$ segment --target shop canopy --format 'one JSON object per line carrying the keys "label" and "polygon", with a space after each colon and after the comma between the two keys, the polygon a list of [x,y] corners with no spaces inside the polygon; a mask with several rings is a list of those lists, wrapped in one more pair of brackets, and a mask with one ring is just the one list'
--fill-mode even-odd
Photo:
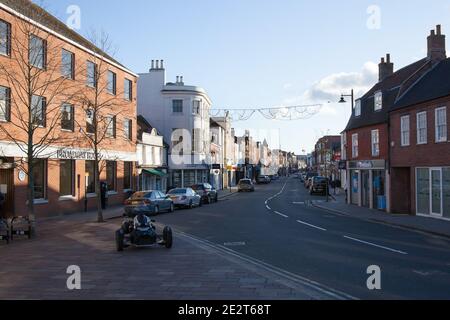
{"label": "shop canopy", "polygon": [[161,171],[154,169],[143,169],[143,172],[161,177],[163,177],[167,176],[167,174]]}

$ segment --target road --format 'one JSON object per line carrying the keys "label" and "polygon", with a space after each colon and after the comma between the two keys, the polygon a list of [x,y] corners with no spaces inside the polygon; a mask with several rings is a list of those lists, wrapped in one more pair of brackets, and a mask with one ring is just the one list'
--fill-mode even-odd
{"label": "road", "polygon": [[[321,198],[308,194],[299,179],[290,178],[277,181],[269,185],[257,186],[256,192],[238,194],[218,203],[191,210],[179,210],[172,214],[161,215],[156,218],[158,222],[170,225],[176,230],[227,248],[239,254],[281,269],[339,291],[359,299],[450,299],[450,240],[425,234],[326,212],[308,205],[309,200]],[[381,268],[381,290],[369,290],[366,285],[368,276],[366,268],[374,264]]]}

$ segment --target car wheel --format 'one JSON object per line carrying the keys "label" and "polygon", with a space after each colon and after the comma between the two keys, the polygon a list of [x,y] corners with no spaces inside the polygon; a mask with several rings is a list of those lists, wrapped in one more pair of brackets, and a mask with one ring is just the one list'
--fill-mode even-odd
{"label": "car wheel", "polygon": [[163,231],[163,240],[166,248],[168,249],[172,248],[173,243],[173,239],[172,232],[171,228],[166,226]]}
{"label": "car wheel", "polygon": [[211,199],[208,195],[206,202],[207,204],[211,204]]}
{"label": "car wheel", "polygon": [[172,202],[170,205],[169,212],[171,213],[175,211],[174,205]]}
{"label": "car wheel", "polygon": [[159,207],[157,206],[155,206],[154,210],[154,214],[157,215],[159,214]]}
{"label": "car wheel", "polygon": [[115,236],[116,244],[116,248],[118,252],[122,252],[124,248],[124,237],[122,232],[120,231],[122,230],[118,230],[117,232],[116,230],[116,238]]}
{"label": "car wheel", "polygon": [[188,207],[190,209],[194,208],[193,207],[193,201],[191,200]]}

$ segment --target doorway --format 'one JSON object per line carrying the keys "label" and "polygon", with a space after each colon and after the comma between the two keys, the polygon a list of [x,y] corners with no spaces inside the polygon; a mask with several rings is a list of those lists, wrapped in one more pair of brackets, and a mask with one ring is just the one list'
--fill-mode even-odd
{"label": "doorway", "polygon": [[370,206],[370,173],[368,170],[364,170],[362,171],[361,171],[362,191],[362,206],[365,207],[369,208]]}
{"label": "doorway", "polygon": [[13,184],[14,176],[14,169],[6,169],[0,168],[0,190],[3,194],[5,199],[2,210],[1,209],[0,216],[3,217],[9,217],[14,216],[14,182]]}

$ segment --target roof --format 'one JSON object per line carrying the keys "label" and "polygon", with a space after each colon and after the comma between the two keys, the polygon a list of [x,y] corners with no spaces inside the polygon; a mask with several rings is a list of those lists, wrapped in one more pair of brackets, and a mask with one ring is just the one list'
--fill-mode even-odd
{"label": "roof", "polygon": [[[363,127],[384,123],[388,121],[389,112],[394,105],[400,91],[404,92],[408,89],[404,87],[409,85],[409,80],[413,78],[427,63],[429,59],[425,58],[413,63],[395,72],[384,80],[377,83],[360,99],[361,103],[361,116],[355,117],[353,113],[346,127],[345,131],[347,131]],[[381,91],[383,94],[383,108],[378,111],[374,111],[374,97],[375,93]]]}
{"label": "roof", "polygon": [[425,74],[407,91],[399,99],[391,109],[392,111],[404,108],[413,105],[443,97],[450,95],[450,58],[441,61]]}
{"label": "roof", "polygon": [[64,23],[39,6],[28,0],[0,0],[0,4],[6,6],[20,14],[49,29],[85,48],[109,60],[122,68],[128,69],[108,54],[96,46],[91,42],[70,28]]}

